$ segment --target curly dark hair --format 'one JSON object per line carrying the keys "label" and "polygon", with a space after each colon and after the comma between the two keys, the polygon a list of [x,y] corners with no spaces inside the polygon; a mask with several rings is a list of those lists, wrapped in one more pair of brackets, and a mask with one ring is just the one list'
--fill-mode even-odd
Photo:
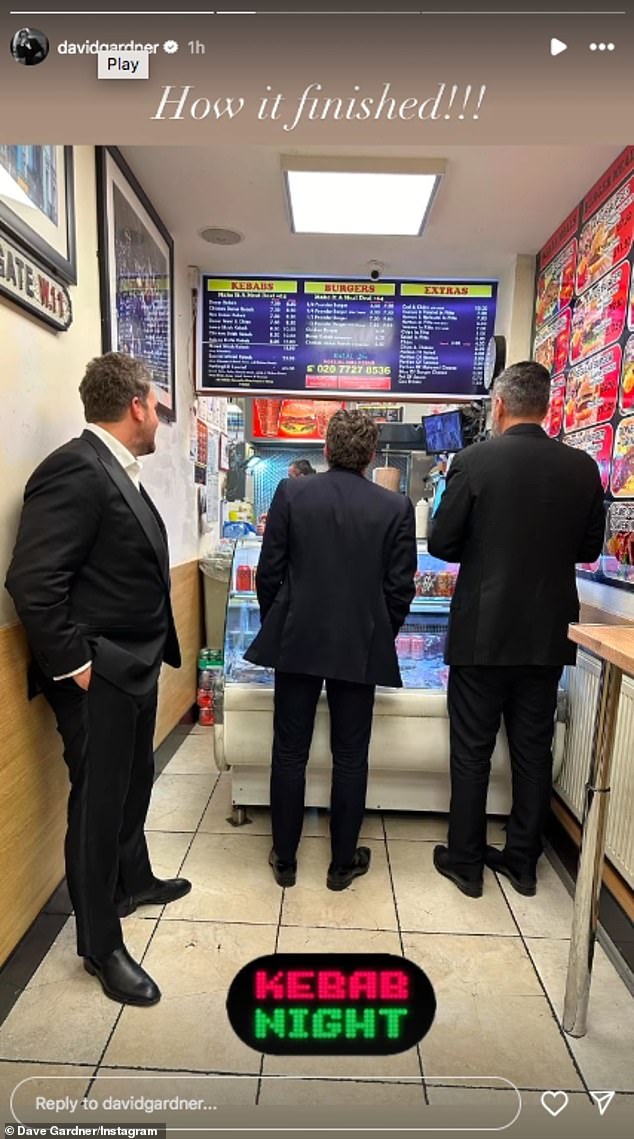
{"label": "curly dark hair", "polygon": [[145,405],[151,387],[151,377],[146,365],[126,354],[117,352],[109,352],[90,361],[79,387],[79,391],[84,407],[86,422],[105,423],[121,421],[135,396]]}
{"label": "curly dark hair", "polygon": [[361,411],[340,410],[329,421],[326,443],[327,458],[331,467],[337,467],[359,472],[367,468],[375,452],[380,430],[376,423]]}

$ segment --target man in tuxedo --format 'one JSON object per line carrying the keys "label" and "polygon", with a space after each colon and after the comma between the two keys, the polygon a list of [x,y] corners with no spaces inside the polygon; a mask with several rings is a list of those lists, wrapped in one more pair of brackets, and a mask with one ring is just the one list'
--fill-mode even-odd
{"label": "man in tuxedo", "polygon": [[325,452],[330,470],[312,477],[282,480],[270,508],[257,573],[257,590],[262,622],[261,630],[245,655],[248,661],[275,669],[274,729],[271,782],[273,848],[269,860],[279,886],[293,886],[296,879],[296,854],[303,822],[305,775],[318,700],[325,679],[330,714],[333,763],[330,824],[332,859],[327,876],[327,887],[340,891],[369,869],[370,849],[356,846],[364,810],[375,685],[402,686],[394,642],[415,593],[413,581],[417,563],[413,507],[409,499],[373,484],[363,476],[375,452],[379,428],[359,411],[339,411],[329,422]]}
{"label": "man in tuxedo", "polygon": [[162,662],[180,667],[180,652],[171,609],[167,536],[161,517],[142,486],[140,457],[154,452],[158,417],[149,375],[142,363],[120,353],[109,353],[90,362],[79,388],[88,425],[82,434],[47,456],[28,481],[14,553],[5,582],[27,634],[32,654],[30,696],[42,691],[55,713],[71,781],[65,849],[67,882],[76,917],[78,951],[88,972],[97,976],[107,996],[124,1004],[151,1005],[160,999],[160,989],[124,947],[120,920],[141,905],[162,905],[184,895],[191,887],[185,879],[161,881],[152,874],[144,832],[154,773],[153,745],[158,677]]}
{"label": "man in tuxedo", "polygon": [[[451,798],[448,845],[435,847],[434,866],[470,897],[481,896],[484,864],[505,875],[520,894],[533,895],[536,890],[536,865],[542,849],[541,835],[549,807],[552,781],[552,743],[558,686],[563,667],[575,663],[575,646],[567,638],[568,625],[580,616],[574,564],[595,560],[601,552],[605,525],[602,484],[596,462],[587,454],[549,438],[541,427],[549,405],[550,373],[536,362],[523,362],[510,367],[497,379],[493,394],[493,438],[457,454],[449,471],[446,489],[430,531],[429,550],[433,555],[461,564],[451,608],[445,660],[450,666],[448,693],[451,758]],[[505,722],[512,767],[513,801],[503,852],[486,846],[486,804],[491,756],[502,716]]]}

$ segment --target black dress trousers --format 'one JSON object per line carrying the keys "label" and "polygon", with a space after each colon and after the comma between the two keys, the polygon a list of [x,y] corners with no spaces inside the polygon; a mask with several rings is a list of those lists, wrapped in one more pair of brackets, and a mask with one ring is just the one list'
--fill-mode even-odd
{"label": "black dress trousers", "polygon": [[[324,681],[318,677],[277,671],[275,675],[274,734],[270,791],[273,844],[277,856],[284,862],[294,862],[301,834],[304,810],[305,770],[312,739],[316,709]],[[352,863],[364,813],[368,771],[368,754],[371,732],[375,688],[371,685],[325,679],[331,726],[331,746],[333,762],[330,823],[332,862],[339,867]]]}
{"label": "black dress trousers", "polygon": [[67,883],[76,918],[77,950],[80,956],[105,957],[122,944],[121,924],[116,912],[116,903],[147,888],[153,880],[144,831],[154,776],[153,742],[157,703],[157,685],[144,695],[129,695],[93,672],[88,692],[84,692],[71,677],[57,682],[39,675],[39,685],[55,713],[71,783],[65,851]]}
{"label": "black dress trousers", "polygon": [[541,836],[549,808],[552,783],[552,744],[558,685],[563,669],[559,666],[491,667],[485,666],[451,666],[448,687],[450,740],[451,799],[448,846],[452,864],[467,877],[479,877],[482,871],[486,841],[486,802],[492,754],[502,716],[507,733],[512,773],[512,808],[507,827],[505,857],[508,864],[517,874],[533,876],[542,848]]}

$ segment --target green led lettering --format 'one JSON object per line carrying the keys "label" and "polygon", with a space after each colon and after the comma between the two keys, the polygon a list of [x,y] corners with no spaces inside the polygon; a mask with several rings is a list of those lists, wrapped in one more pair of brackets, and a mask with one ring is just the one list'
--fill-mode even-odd
{"label": "green led lettering", "polygon": [[[309,1015],[309,1010],[306,1008],[299,1007],[297,1008],[289,1008],[287,1011],[292,1022],[292,1026],[289,1034],[289,1039],[310,1039],[310,1034],[306,1028],[306,1021]],[[278,1010],[282,1012],[285,1010]]]}
{"label": "green led lettering", "polygon": [[408,1008],[382,1008],[378,1010],[378,1017],[385,1017],[386,1022],[386,1036],[390,1039],[397,1039],[401,1034],[401,1028],[400,1019],[408,1015]]}
{"label": "green led lettering", "polygon": [[281,1038],[284,1038],[286,1034],[285,1019],[285,1008],[277,1008],[271,1014],[260,1008],[255,1008],[254,1033],[255,1039],[266,1039],[267,1035],[272,1034],[276,1035]]}
{"label": "green led lettering", "polygon": [[355,1008],[346,1008],[345,1013],[345,1034],[346,1038],[353,1039],[360,1035],[368,1039],[373,1039],[376,1035],[376,1014],[374,1009],[365,1008],[359,1016],[359,1011]]}
{"label": "green led lettering", "polygon": [[341,1035],[342,1031],[342,1010],[339,1008],[329,1008],[325,1007],[315,1011],[312,1024],[312,1034],[314,1039],[334,1039]]}

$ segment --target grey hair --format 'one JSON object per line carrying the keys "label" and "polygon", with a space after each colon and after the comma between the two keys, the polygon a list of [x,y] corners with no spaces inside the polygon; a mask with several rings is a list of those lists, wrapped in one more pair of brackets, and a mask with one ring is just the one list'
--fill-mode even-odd
{"label": "grey hair", "polygon": [[503,400],[507,414],[514,417],[544,418],[548,410],[551,379],[547,369],[535,361],[525,361],[509,366],[496,380],[494,386],[494,394]]}

